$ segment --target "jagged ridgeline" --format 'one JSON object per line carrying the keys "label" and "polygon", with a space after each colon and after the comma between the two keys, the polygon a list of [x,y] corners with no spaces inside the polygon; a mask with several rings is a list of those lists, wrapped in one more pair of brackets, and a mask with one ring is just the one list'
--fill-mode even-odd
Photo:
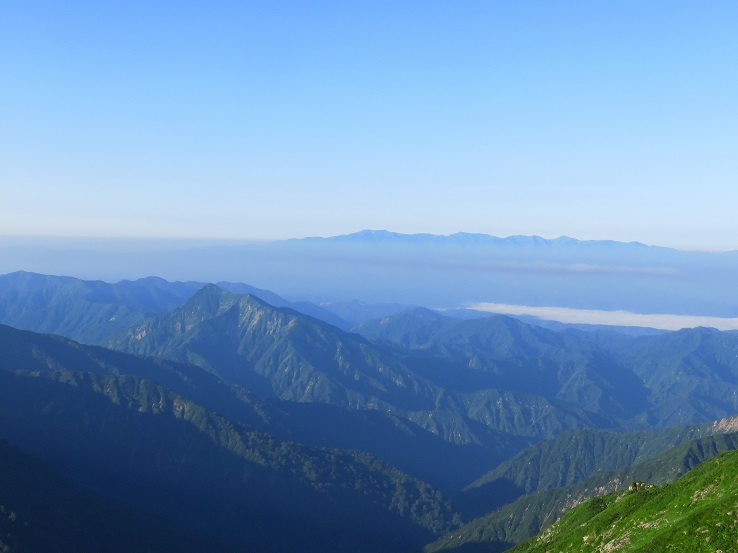
{"label": "jagged ridgeline", "polygon": [[[180,306],[207,283],[199,282],[170,282],[157,277],[148,277],[133,281],[125,280],[115,283],[84,280],[71,277],[45,275],[21,271],[0,276],[0,322],[17,328],[39,332],[59,334],[83,343],[101,345],[147,317],[165,313]],[[245,284],[220,282],[219,287],[241,294],[249,293],[261,298],[275,306],[287,306],[323,320],[342,328],[348,328],[350,324],[337,315],[308,302],[291,302],[274,293]]]}
{"label": "jagged ridgeline", "polygon": [[[533,411],[545,410],[549,403],[542,398],[503,397],[498,390],[481,391],[469,399],[447,391],[430,377],[410,367],[389,350],[375,345],[358,335],[342,331],[324,322],[288,309],[278,309],[251,295],[235,295],[211,285],[203,288],[178,309],[139,324],[109,344],[114,347],[133,353],[152,355],[196,364],[226,380],[242,386],[260,395],[295,402],[323,403],[354,410],[373,410],[399,417],[450,442],[462,445],[477,445],[490,449],[492,461],[499,460],[500,447],[515,447],[515,429],[524,427],[531,417],[524,417],[521,403],[530,404]],[[578,415],[558,410],[544,424],[552,426],[565,424],[557,416],[573,425],[577,425]],[[493,412],[499,424],[480,424],[480,419]],[[543,431],[536,427],[527,434]]]}

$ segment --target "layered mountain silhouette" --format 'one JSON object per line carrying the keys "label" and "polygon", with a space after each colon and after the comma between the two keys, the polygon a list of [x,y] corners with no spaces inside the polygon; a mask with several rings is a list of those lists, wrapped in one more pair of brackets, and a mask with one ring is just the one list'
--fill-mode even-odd
{"label": "layered mountain silhouette", "polygon": [[[312,304],[290,301],[244,284],[171,283],[155,278],[111,284],[17,272],[0,278],[0,320],[28,330],[0,326],[0,438],[8,442],[0,452],[38,469],[56,503],[47,513],[31,493],[26,504],[18,501],[19,486],[0,507],[1,519],[0,546],[47,543],[56,535],[64,547],[101,548],[121,527],[83,535],[85,524],[65,523],[62,510],[95,520],[91,512],[116,513],[146,539],[120,542],[166,552],[187,535],[192,544],[217,543],[219,550],[306,551],[413,551],[430,542],[428,550],[501,551],[532,536],[587,499],[610,492],[623,492],[633,480],[662,486],[718,453],[737,448],[738,335],[701,328],[647,335],[545,328],[500,315],[461,321],[421,307],[403,311],[399,305],[357,306],[364,313],[382,313],[376,320],[360,320],[351,332],[345,319]],[[580,248],[565,241],[557,245],[534,244],[530,247]],[[396,240],[386,236],[365,236],[366,240]]]}
{"label": "layered mountain silhouette", "polygon": [[[27,330],[64,335],[78,341],[90,344],[104,344],[114,336],[147,317],[165,313],[181,305],[193,294],[206,284],[201,282],[170,282],[157,277],[149,277],[131,281],[126,280],[115,283],[84,280],[71,277],[45,275],[21,271],[0,276],[0,323]],[[220,287],[240,293],[248,293],[263,298],[275,306],[287,306],[328,321],[342,328],[348,328],[350,324],[331,312],[309,302],[291,302],[272,292],[244,284],[220,282]]]}
{"label": "layered mountain silhouette", "polygon": [[[197,375],[197,368],[166,364],[81,345],[56,337],[35,334],[3,327],[2,331],[3,351],[11,351],[0,371],[0,420],[4,438],[29,453],[44,459],[83,485],[190,528],[236,548],[246,540],[253,547],[269,551],[299,547],[304,550],[380,550],[390,547],[411,547],[455,524],[454,512],[438,491],[367,454],[333,449],[312,448],[280,440],[215,413],[157,381],[174,380],[174,387],[210,392],[211,374]],[[151,370],[150,379],[129,373]],[[366,529],[366,520],[373,520],[373,530]]]}

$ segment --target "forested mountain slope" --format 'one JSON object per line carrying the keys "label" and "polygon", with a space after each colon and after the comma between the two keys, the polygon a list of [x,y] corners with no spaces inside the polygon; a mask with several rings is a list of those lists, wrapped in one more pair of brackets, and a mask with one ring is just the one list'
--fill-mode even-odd
{"label": "forested mountain slope", "polygon": [[438,376],[433,360],[408,363],[398,358],[397,352],[372,344],[365,339],[291,310],[275,308],[252,296],[231,294],[211,285],[203,288],[178,309],[135,326],[109,345],[123,350],[195,363],[229,381],[243,386],[263,396],[293,401],[326,403],[355,409],[379,410],[402,417],[454,443],[476,443],[491,447],[506,435],[532,437],[548,436],[572,427],[616,425],[611,418],[584,409],[574,402],[566,402],[523,391],[508,390],[504,387],[448,388],[446,382],[454,371],[453,367],[442,367],[447,374]]}
{"label": "forested mountain slope", "polygon": [[738,415],[710,423],[676,426],[653,432],[621,433],[591,429],[577,429],[565,432],[556,437],[538,443],[522,451],[466,487],[457,499],[466,511],[479,515],[497,508],[524,494],[571,485],[587,478],[591,475],[641,463],[655,457],[684,442],[698,438],[738,432]]}
{"label": "forested mountain slope", "polygon": [[135,356],[100,347],[82,345],[59,336],[38,334],[0,325],[0,369],[36,371],[82,371],[100,375],[129,375],[150,380],[192,400],[210,411],[218,413],[232,421],[283,439],[315,446],[360,450],[374,454],[412,474],[450,491],[461,486],[493,464],[499,462],[508,451],[518,451],[526,442],[500,435],[493,448],[472,444],[457,446],[406,420],[380,410],[358,411],[338,406],[315,403],[303,403],[261,398],[239,386],[224,382],[211,373],[195,365],[158,358]]}
{"label": "forested mountain slope", "polygon": [[[19,271],[0,276],[0,323],[27,330],[38,332],[59,334],[83,343],[99,345],[108,342],[110,338],[149,316],[166,313],[179,306],[206,283],[198,282],[170,282],[157,277],[142,278],[134,281],[126,280],[114,283],[85,280],[72,277],[45,275]],[[239,293],[253,294],[276,306],[286,306],[322,319],[342,328],[347,328],[351,325],[333,313],[309,302],[291,302],[272,292],[245,284],[221,282],[220,287]]]}
{"label": "forested mountain slope", "polygon": [[523,496],[491,513],[472,521],[458,530],[452,532],[426,547],[427,553],[439,551],[474,551],[494,553],[501,552],[529,538],[549,526],[574,507],[593,497],[625,489],[632,481],[642,481],[654,484],[664,484],[670,482],[702,462],[722,452],[738,449],[738,432],[715,435],[688,441],[644,462],[605,472],[597,473],[573,485],[541,491]]}
{"label": "forested mountain slope", "polygon": [[[343,551],[356,539],[360,550],[413,549],[474,516],[485,515],[433,545],[499,548],[520,542],[586,498],[622,487],[631,478],[663,483],[714,454],[734,447],[736,420],[728,417],[738,411],[738,335],[699,328],[646,336],[628,336],[606,331],[549,330],[501,315],[460,321],[418,308],[360,324],[353,333],[293,309],[275,306],[250,293],[248,285],[204,285],[148,279],[110,284],[18,273],[0,278],[0,314],[33,327],[76,333],[113,348],[86,346],[58,336],[37,334],[0,325],[0,436],[92,488],[184,522],[199,532],[214,532],[236,545],[248,533],[267,551],[303,544],[310,550]],[[207,505],[209,514],[200,521],[195,505]],[[246,515],[255,526],[241,529],[238,520]],[[376,519],[377,532],[367,532],[362,525]],[[210,483],[202,488],[186,488],[194,480]],[[342,529],[331,534],[328,521]]]}
{"label": "forested mountain slope", "polygon": [[508,317],[497,316],[468,320],[451,319],[426,310],[413,310],[357,325],[356,330],[373,341],[393,345],[397,354],[412,366],[425,363],[441,374],[454,374],[445,381],[447,386],[490,387],[542,395],[550,401],[581,405],[587,411],[611,420],[588,426],[648,430],[723,418],[738,412],[738,334],[703,328],[686,329],[649,336],[627,336],[612,332],[555,331],[526,324]]}
{"label": "forested mountain slope", "polygon": [[[236,547],[243,538],[267,551],[300,545],[308,550],[344,550],[341,543],[355,541],[368,551],[380,550],[390,544],[405,548],[452,523],[453,513],[435,490],[366,454],[308,448],[239,427],[155,383],[132,376],[100,376],[88,373],[59,372],[35,374],[0,371],[0,416],[3,438],[42,458],[85,485],[224,540]],[[379,530],[376,534],[366,534],[366,520],[372,520]]]}

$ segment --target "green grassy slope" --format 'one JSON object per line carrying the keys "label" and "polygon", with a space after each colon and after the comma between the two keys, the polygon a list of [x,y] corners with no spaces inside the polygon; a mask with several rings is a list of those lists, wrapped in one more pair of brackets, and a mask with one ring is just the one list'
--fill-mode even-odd
{"label": "green grassy slope", "polygon": [[608,472],[595,474],[577,484],[538,492],[523,496],[511,503],[489,514],[474,520],[426,547],[428,553],[440,551],[482,551],[490,553],[502,551],[529,538],[553,523],[571,509],[591,498],[626,488],[633,481],[642,481],[658,484],[670,482],[702,462],[720,453],[738,448],[738,433],[729,433],[696,439],[674,447],[660,455],[642,463]]}
{"label": "green grassy slope", "polygon": [[728,452],[704,463],[671,484],[634,491],[627,491],[593,499],[574,509],[558,522],[533,539],[511,550],[516,553],[529,553],[554,551],[581,552],[616,551],[644,551],[734,552],[738,547],[738,452]]}

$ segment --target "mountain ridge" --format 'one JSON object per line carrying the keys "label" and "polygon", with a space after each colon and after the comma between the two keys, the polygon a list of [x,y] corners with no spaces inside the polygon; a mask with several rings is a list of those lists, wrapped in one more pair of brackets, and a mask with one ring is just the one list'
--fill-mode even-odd
{"label": "mountain ridge", "polygon": [[610,247],[655,248],[666,250],[684,251],[661,246],[649,245],[635,241],[626,242],[613,240],[581,240],[562,235],[556,238],[550,239],[535,235],[512,235],[505,237],[500,237],[484,233],[456,232],[448,235],[427,233],[401,233],[382,229],[374,230],[367,229],[347,234],[328,236],[313,236],[276,241],[275,243],[318,243],[322,242],[376,244],[400,243],[420,245],[440,245],[451,244],[456,245],[538,247],[591,247],[597,245]]}
{"label": "mountain ridge", "polygon": [[636,481],[625,491],[593,499],[573,510],[538,536],[511,550],[516,553],[561,550],[576,552],[612,551],[621,549],[658,551],[673,550],[696,552],[734,551],[736,547],[735,528],[738,522],[734,509],[738,503],[738,490],[734,477],[738,461],[738,452],[729,451],[703,463],[675,481],[661,487],[652,487]]}
{"label": "mountain ridge", "polygon": [[738,433],[729,433],[699,438],[685,442],[641,463],[595,474],[575,484],[536,492],[524,496],[468,523],[427,546],[423,551],[430,553],[445,551],[474,551],[493,553],[505,551],[542,531],[573,509],[594,497],[625,490],[631,482],[638,481],[661,485],[671,482],[700,464],[724,452],[738,449]]}
{"label": "mountain ridge", "polygon": [[[108,345],[133,353],[160,355],[174,360],[192,362],[266,397],[270,395],[292,401],[324,402],[356,409],[378,409],[405,417],[410,421],[457,443],[493,444],[502,434],[535,436],[574,426],[603,423],[601,415],[589,412],[571,403],[557,402],[526,390],[518,391],[492,387],[476,390],[446,390],[425,368],[425,363],[421,358],[411,367],[393,352],[371,343],[361,336],[349,333],[293,311],[274,308],[261,302],[257,307],[248,296],[236,296],[211,286],[204,289],[181,308],[136,327]],[[201,315],[207,307],[213,316],[203,319]]]}

